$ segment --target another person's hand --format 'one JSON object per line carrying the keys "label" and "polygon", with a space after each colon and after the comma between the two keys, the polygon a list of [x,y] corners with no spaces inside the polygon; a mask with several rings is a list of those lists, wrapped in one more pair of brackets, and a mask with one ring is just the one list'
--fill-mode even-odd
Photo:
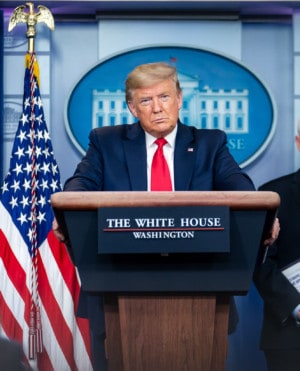
{"label": "another person's hand", "polygon": [[276,218],[273,225],[272,230],[271,230],[269,238],[268,238],[264,241],[264,245],[267,246],[267,245],[271,245],[275,242],[278,237],[280,230],[280,225],[279,220],[280,219]]}
{"label": "another person's hand", "polygon": [[58,239],[59,241],[63,242],[65,241],[65,237],[62,232],[58,224],[56,219],[54,218],[52,225],[52,228],[55,235]]}

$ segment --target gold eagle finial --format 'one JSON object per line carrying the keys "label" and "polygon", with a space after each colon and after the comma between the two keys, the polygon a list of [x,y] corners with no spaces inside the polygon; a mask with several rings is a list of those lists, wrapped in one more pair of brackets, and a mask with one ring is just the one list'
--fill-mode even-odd
{"label": "gold eagle finial", "polygon": [[33,3],[30,2],[26,3],[29,9],[28,13],[25,12],[26,5],[17,6],[11,15],[9,22],[8,29],[9,32],[12,31],[15,26],[19,23],[27,23],[27,30],[26,35],[28,39],[28,52],[30,53],[34,52],[34,39],[36,35],[36,24],[42,22],[46,24],[53,32],[54,28],[54,19],[51,12],[47,7],[40,5],[36,6],[39,10],[36,14],[34,11],[34,7]]}

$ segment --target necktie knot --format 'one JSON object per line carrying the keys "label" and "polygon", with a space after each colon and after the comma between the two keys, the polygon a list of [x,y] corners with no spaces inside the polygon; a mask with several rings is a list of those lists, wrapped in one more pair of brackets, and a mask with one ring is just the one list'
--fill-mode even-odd
{"label": "necktie knot", "polygon": [[155,142],[158,146],[159,150],[160,149],[167,143],[167,140],[164,138],[159,138],[155,140]]}

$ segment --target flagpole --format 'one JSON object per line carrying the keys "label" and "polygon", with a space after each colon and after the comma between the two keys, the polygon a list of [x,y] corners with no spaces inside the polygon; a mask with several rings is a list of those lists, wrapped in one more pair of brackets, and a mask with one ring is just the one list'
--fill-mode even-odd
{"label": "flagpole", "polygon": [[[54,214],[50,203],[52,194],[62,191],[59,168],[55,158],[50,136],[47,128],[39,86],[39,71],[37,58],[34,49],[34,40],[29,40],[28,51],[25,56],[26,66],[24,80],[23,108],[20,116],[11,154],[9,168],[0,191],[0,263],[2,275],[0,281],[0,333],[22,345],[25,357],[24,362],[34,370],[93,370],[91,351],[90,324],[87,318],[80,318],[76,315],[81,287],[77,270],[70,256],[66,245],[57,239],[52,229]],[[33,7],[29,7],[29,13],[25,6],[20,6],[11,16],[10,30],[20,22],[26,23],[31,12],[37,24],[45,20],[44,15],[49,13],[44,7],[39,6],[39,15],[35,15]],[[42,344],[42,354],[37,351],[38,343]],[[29,349],[29,335],[31,335],[31,348]],[[43,339],[39,339],[43,329]],[[33,228],[36,234],[33,239]],[[31,34],[32,38],[34,39],[35,33]]]}
{"label": "flagpole", "polygon": [[34,49],[34,42],[36,35],[36,24],[43,21],[53,32],[54,28],[54,20],[52,14],[48,8],[38,5],[39,12],[35,13],[33,3],[29,2],[25,4],[29,7],[28,13],[25,12],[25,6],[21,5],[14,10],[10,18],[8,29],[9,33],[18,23],[27,23],[27,29],[26,36],[28,40],[28,52],[25,58],[26,62],[26,67],[30,72],[30,90],[31,124],[31,146],[32,150],[31,155],[31,219],[31,252],[31,299],[29,324],[28,357],[31,360],[35,359],[37,352],[42,354],[43,348],[42,329],[38,283],[37,231],[37,199],[36,190],[37,186],[36,179],[36,172],[35,133],[35,122],[34,107],[36,103],[34,95],[35,88],[35,84],[39,84],[39,75],[38,66]]}

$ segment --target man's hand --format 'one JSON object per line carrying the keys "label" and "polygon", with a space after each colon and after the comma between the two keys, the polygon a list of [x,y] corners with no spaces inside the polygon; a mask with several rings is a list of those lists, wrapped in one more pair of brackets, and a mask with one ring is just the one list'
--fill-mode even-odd
{"label": "man's hand", "polygon": [[59,241],[64,242],[65,240],[65,238],[58,224],[56,219],[54,218],[52,225],[52,228],[55,235],[58,239]]}
{"label": "man's hand", "polygon": [[280,225],[279,220],[280,219],[276,218],[273,225],[272,229],[270,233],[270,237],[265,240],[264,243],[265,246],[270,245],[271,245],[275,242],[278,237],[280,230]]}

